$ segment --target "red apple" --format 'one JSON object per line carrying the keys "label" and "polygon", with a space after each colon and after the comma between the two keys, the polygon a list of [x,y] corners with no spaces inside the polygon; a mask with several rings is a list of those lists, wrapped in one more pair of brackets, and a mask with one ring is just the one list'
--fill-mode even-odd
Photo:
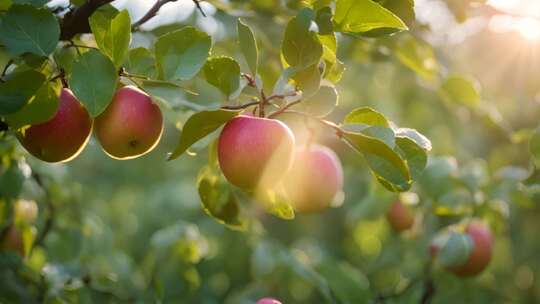
{"label": "red apple", "polygon": [[73,159],[83,150],[87,143],[91,133],[92,127],[92,120],[84,106],[80,103],[69,89],[63,88],[59,100],[59,107],[54,117],[45,123],[34,125],[20,131],[17,136],[19,140],[29,153],[42,160],[48,162],[66,162]]}
{"label": "red apple", "polygon": [[258,300],[256,304],[282,304],[281,302],[273,298],[263,298],[259,300]]}
{"label": "red apple", "polygon": [[389,209],[386,214],[387,219],[392,227],[396,232],[401,232],[411,228],[414,223],[414,215],[413,211],[403,204],[398,200],[393,203]]}
{"label": "red apple", "polygon": [[286,194],[297,211],[303,213],[311,213],[320,211],[330,206],[338,194],[342,191],[343,185],[343,170],[339,159],[335,153],[329,148],[319,145],[311,145],[308,147],[301,147],[297,149],[293,166],[288,172],[283,182]]}
{"label": "red apple", "polygon": [[158,143],[162,134],[163,128],[163,119],[161,111],[156,103],[154,103],[148,94],[134,86],[126,86],[117,90],[111,102],[104,112],[97,117],[95,125],[96,129],[96,135],[104,151],[113,158],[118,159],[132,159],[143,155],[151,151]]}
{"label": "red apple", "polygon": [[488,265],[491,259],[493,247],[493,240],[491,232],[488,226],[479,221],[475,220],[468,224],[466,231],[473,241],[473,248],[466,262],[462,265],[447,269],[459,276],[465,277],[474,276],[483,271]]}
{"label": "red apple", "polygon": [[277,120],[242,115],[234,118],[227,123],[220,134],[218,146],[218,158],[221,169],[228,181],[232,184],[245,189],[264,188],[269,187],[279,181],[290,167],[293,161],[295,140],[292,132],[285,124]]}
{"label": "red apple", "polygon": [[14,226],[11,226],[6,233],[1,243],[1,248],[4,250],[10,251],[14,251],[18,253],[22,256],[24,256],[24,245],[22,237],[22,234],[20,230]]}

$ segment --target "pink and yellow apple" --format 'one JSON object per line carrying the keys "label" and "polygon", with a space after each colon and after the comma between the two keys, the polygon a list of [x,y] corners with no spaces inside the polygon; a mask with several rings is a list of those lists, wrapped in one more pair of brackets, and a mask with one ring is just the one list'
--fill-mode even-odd
{"label": "pink and yellow apple", "polygon": [[263,298],[258,300],[256,304],[282,304],[281,302],[273,298],[270,298],[266,297],[268,298]]}
{"label": "pink and yellow apple", "polygon": [[111,102],[104,112],[97,117],[95,123],[96,135],[104,151],[113,158],[118,159],[132,159],[143,155],[151,151],[158,143],[161,137],[163,129],[163,119],[161,111],[156,103],[154,103],[148,94],[134,86],[126,86],[117,90]]}
{"label": "pink and yellow apple", "polygon": [[290,129],[283,123],[277,120],[250,116],[240,115],[229,121],[224,127],[220,135],[218,145],[218,158],[221,170],[230,183],[244,189],[265,189],[277,183],[289,169],[293,161],[295,139]]}
{"label": "pink and yellow apple", "polygon": [[303,213],[311,213],[320,211],[330,206],[342,190],[343,184],[343,172],[340,160],[332,150],[326,147],[319,145],[311,145],[308,147],[299,147],[296,152],[294,164],[287,174],[283,181],[285,191],[292,204],[297,211]]}
{"label": "pink and yellow apple", "polygon": [[29,128],[21,130],[17,135],[18,139],[28,152],[37,158],[44,161],[53,163],[60,162],[66,162],[73,159],[83,150],[89,139],[92,129],[92,120],[84,106],[80,103],[69,89],[65,88],[61,92],[58,109],[54,117],[45,123],[30,126]]}

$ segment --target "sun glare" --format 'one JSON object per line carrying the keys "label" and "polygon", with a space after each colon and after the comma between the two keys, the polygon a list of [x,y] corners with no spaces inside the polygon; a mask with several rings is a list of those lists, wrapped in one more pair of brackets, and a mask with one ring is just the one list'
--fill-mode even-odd
{"label": "sun glare", "polygon": [[508,15],[497,15],[492,17],[490,21],[490,29],[496,32],[509,32],[513,31],[520,34],[521,37],[529,41],[536,41],[540,40],[540,0],[490,0],[486,3],[499,10],[504,13],[508,13]]}

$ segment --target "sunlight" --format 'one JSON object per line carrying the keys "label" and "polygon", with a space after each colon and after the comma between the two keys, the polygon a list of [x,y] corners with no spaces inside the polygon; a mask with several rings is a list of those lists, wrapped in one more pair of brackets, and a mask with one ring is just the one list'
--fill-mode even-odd
{"label": "sunlight", "polygon": [[531,41],[535,41],[540,40],[540,1],[534,0],[489,0],[487,4],[509,15],[497,15],[492,17],[490,21],[490,30],[497,32],[508,32],[513,31],[517,33],[526,40]]}
{"label": "sunlight", "polygon": [[537,19],[526,17],[528,18],[521,18],[517,21],[515,25],[515,29],[520,33],[522,37],[528,40],[535,41],[539,39],[540,39],[540,23]]}

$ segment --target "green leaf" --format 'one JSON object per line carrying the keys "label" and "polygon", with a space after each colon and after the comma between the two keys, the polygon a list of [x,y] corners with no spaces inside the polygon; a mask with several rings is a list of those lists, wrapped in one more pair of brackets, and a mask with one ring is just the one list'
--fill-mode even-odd
{"label": "green leaf", "polygon": [[408,25],[411,25],[415,21],[414,0],[392,0],[388,1],[382,1],[382,5],[397,16]]}
{"label": "green leaf", "polygon": [[27,5],[13,5],[1,19],[0,26],[0,42],[6,46],[9,51],[15,55],[19,55],[27,52],[42,56],[47,56],[55,49],[59,41],[60,29],[56,18],[47,8],[40,9]]}
{"label": "green leaf", "polygon": [[469,213],[473,211],[474,199],[471,194],[466,188],[455,185],[445,193],[436,199],[434,205],[434,213],[439,216],[462,216]]}
{"label": "green leaf", "polygon": [[390,11],[375,2],[368,0],[337,0],[334,18],[335,30],[345,33],[358,34],[367,34],[369,35],[381,33],[392,33],[409,29],[402,20]]}
{"label": "green leaf", "polygon": [[417,131],[418,130],[407,128],[398,128],[394,130],[395,132],[396,137],[400,137],[407,138],[411,140],[424,150],[427,151],[431,151],[432,147],[431,141],[426,137],[422,134]]}
{"label": "green leaf", "polygon": [[293,78],[296,83],[298,88],[302,91],[302,98],[308,98],[312,96],[319,90],[321,82],[321,75],[319,70],[318,65],[313,65],[305,69],[298,71],[294,73]]}
{"label": "green leaf", "polygon": [[529,143],[529,150],[534,159],[537,164],[540,163],[540,129],[536,129],[532,135],[531,136]]}
{"label": "green leaf", "polygon": [[16,198],[21,192],[24,180],[24,175],[18,167],[16,163],[14,163],[4,171],[0,171],[0,196],[8,198]]}
{"label": "green leaf", "polygon": [[92,117],[96,117],[104,111],[111,101],[117,84],[117,71],[110,59],[97,50],[92,49],[81,55],[73,65],[72,76],[70,80],[70,86],[76,96],[86,107]]}
{"label": "green leaf", "polygon": [[343,137],[354,149],[364,155],[371,169],[381,183],[390,190],[395,191],[407,191],[410,187],[410,174],[406,164],[399,154],[386,144],[383,140],[357,132],[344,131]]}
{"label": "green leaf", "polygon": [[332,112],[338,104],[339,100],[339,96],[336,88],[332,85],[322,85],[319,89],[315,94],[304,101],[300,105],[304,111],[318,117],[322,117],[326,116]]}
{"label": "green leaf", "polygon": [[26,257],[29,254],[35,239],[36,235],[36,231],[34,227],[29,225],[24,225],[21,230],[23,246],[24,254]]}
{"label": "green leaf", "polygon": [[44,6],[46,3],[50,1],[51,0],[12,0],[12,3],[15,4],[28,4],[33,6],[40,7]]}
{"label": "green leaf", "polygon": [[192,92],[187,90],[178,84],[174,82],[163,81],[155,80],[143,80],[141,84],[145,91],[153,97],[157,99],[168,107],[172,107],[183,106],[192,109],[197,109],[201,110],[205,109],[205,107],[187,100],[185,94],[196,94]]}
{"label": "green leaf", "polygon": [[478,106],[481,100],[479,89],[479,85],[475,82],[471,80],[458,76],[450,76],[445,80],[440,89],[440,93],[444,99],[450,102],[459,103],[467,106],[472,107]]}
{"label": "green leaf", "polygon": [[240,18],[237,22],[237,27],[238,39],[242,53],[250,70],[253,75],[257,75],[258,61],[258,49],[255,38],[253,32],[250,27],[245,24]]}
{"label": "green leaf", "polygon": [[27,125],[33,125],[43,123],[53,118],[57,111],[58,107],[60,91],[61,88],[58,82],[53,82],[47,81],[39,88],[35,95],[22,109],[15,113],[5,116],[6,120],[12,128],[17,129]]}
{"label": "green leaf", "polygon": [[213,57],[209,58],[203,68],[204,75],[208,83],[209,83],[217,88],[229,99],[240,87],[240,66],[235,60],[229,57],[221,56],[219,57]]}
{"label": "green leaf", "polygon": [[0,82],[0,115],[12,114],[22,109],[42,85],[46,80],[45,75],[33,70],[27,70],[20,72],[15,72],[9,75],[8,76],[5,82]]}
{"label": "green leaf", "polygon": [[329,35],[333,34],[333,27],[332,18],[333,16],[331,8],[327,6],[320,9],[317,12],[315,20],[318,26],[320,35]]}
{"label": "green leaf", "polygon": [[291,204],[285,195],[282,194],[278,191],[269,190],[257,194],[257,201],[261,202],[267,212],[285,220],[291,220],[295,218],[294,210]]}
{"label": "green leaf", "polygon": [[311,267],[290,253],[287,252],[282,254],[282,260],[288,267],[291,270],[298,276],[311,284],[317,288],[317,289],[324,298],[326,303],[336,303],[333,297],[328,283],[323,276],[318,273]]}
{"label": "green leaf", "polygon": [[198,192],[202,203],[203,208],[206,213],[214,218],[219,222],[235,230],[245,230],[247,226],[247,221],[241,217],[241,210],[237,199],[232,192],[226,181],[214,170],[210,166],[206,166],[201,169],[198,176],[197,183]]}
{"label": "green leaf", "polygon": [[382,114],[369,107],[360,107],[362,108],[357,108],[351,111],[344,119],[344,124],[360,124],[372,126],[378,126],[391,127],[386,117]]}
{"label": "green leaf", "polygon": [[327,261],[317,266],[316,270],[324,277],[329,284],[331,289],[338,299],[342,301],[342,303],[352,304],[357,303],[366,303],[370,298],[370,286],[368,278],[351,264],[345,262]]}
{"label": "green leaf", "polygon": [[460,233],[454,232],[450,232],[450,234],[444,245],[440,250],[438,257],[438,261],[445,267],[454,267],[463,265],[469,257],[474,245],[473,241],[470,236]]}
{"label": "green leaf", "polygon": [[219,110],[203,111],[193,114],[186,122],[182,130],[179,141],[176,148],[173,153],[169,157],[169,161],[177,158],[181,155],[192,145],[199,140],[210,134],[231,119],[236,116],[242,111],[238,110],[229,110],[217,109]]}
{"label": "green leaf", "polygon": [[432,157],[430,160],[419,181],[422,185],[422,189],[432,198],[436,198],[448,191],[450,191],[454,186],[452,181],[453,177],[457,175],[457,163],[454,157]]}
{"label": "green leaf", "polygon": [[412,35],[408,35],[401,39],[398,43],[394,53],[395,55],[401,63],[415,72],[420,76],[427,80],[432,80],[437,76],[439,68],[438,67],[438,63],[432,47],[428,44],[422,41],[415,39]]}
{"label": "green leaf", "polygon": [[211,44],[211,39],[209,35],[190,26],[160,36],[155,44],[155,52],[159,78],[167,80],[176,79],[185,80],[190,79],[197,74],[204,64],[209,55]]}
{"label": "green leaf", "polygon": [[297,16],[290,20],[286,27],[281,49],[284,59],[290,66],[302,68],[306,68],[313,65],[317,65],[323,54],[323,48],[317,34],[310,30],[310,25],[314,17],[313,12],[309,9],[304,9],[299,12]]}
{"label": "green leaf", "polygon": [[125,10],[112,17],[105,12],[97,11],[89,18],[89,23],[97,45],[102,52],[110,58],[117,68],[123,64],[126,57],[131,39],[131,22],[129,14],[127,10]]}
{"label": "green leaf", "polygon": [[128,56],[125,68],[130,74],[139,75],[145,76],[151,78],[155,77],[156,72],[155,61],[154,55],[147,49],[143,47],[139,47],[130,50]]}
{"label": "green leaf", "polygon": [[398,150],[403,159],[405,159],[410,172],[411,178],[416,181],[421,175],[427,164],[427,155],[425,150],[414,141],[407,137],[396,137],[396,143]]}

